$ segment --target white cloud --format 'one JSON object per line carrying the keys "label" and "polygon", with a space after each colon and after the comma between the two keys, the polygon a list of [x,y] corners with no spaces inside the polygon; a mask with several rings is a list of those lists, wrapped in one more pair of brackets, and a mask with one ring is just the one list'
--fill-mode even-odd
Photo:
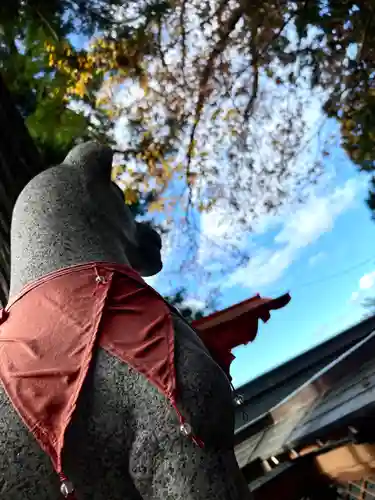
{"label": "white cloud", "polygon": [[352,292],[350,297],[349,302],[357,303],[363,301],[366,297],[369,290],[375,287],[375,271],[365,274],[359,279],[358,290]]}
{"label": "white cloud", "polygon": [[302,250],[315,242],[324,234],[331,231],[338,216],[351,206],[360,187],[360,183],[350,179],[342,186],[335,189],[324,196],[313,195],[304,206],[294,211],[290,210],[283,218],[282,227],[274,239],[275,248],[270,249],[263,247],[259,248],[245,267],[240,268],[233,273],[227,281],[227,286],[239,285],[257,287],[268,285],[277,281],[291,264],[298,258]]}
{"label": "white cloud", "polygon": [[192,309],[193,311],[195,310],[199,311],[200,310],[204,310],[206,306],[206,303],[202,300],[197,299],[193,298],[186,298],[188,299],[184,300],[183,305],[184,307],[188,307]]}
{"label": "white cloud", "polygon": [[352,204],[359,187],[358,183],[352,180],[348,180],[342,187],[338,187],[327,196],[312,196],[306,205],[294,212],[290,212],[284,227],[276,237],[275,242],[290,245],[296,248],[303,248],[317,240],[322,234],[332,230],[336,218]]}
{"label": "white cloud", "polygon": [[366,274],[360,278],[359,283],[359,288],[362,290],[367,290],[373,288],[375,284],[375,271],[372,272],[367,274]]}

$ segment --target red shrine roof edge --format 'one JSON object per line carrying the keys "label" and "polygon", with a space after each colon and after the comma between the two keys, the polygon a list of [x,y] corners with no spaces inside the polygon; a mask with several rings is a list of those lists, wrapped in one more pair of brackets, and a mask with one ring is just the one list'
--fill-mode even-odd
{"label": "red shrine roof edge", "polygon": [[276,298],[263,298],[259,295],[254,296],[242,302],[236,304],[220,311],[215,312],[198,320],[193,321],[192,325],[200,330],[203,330],[211,328],[219,324],[223,324],[231,321],[240,316],[250,312],[253,314],[255,310],[263,308],[270,310],[276,310],[285,306],[290,302],[291,298],[290,294],[287,293]]}

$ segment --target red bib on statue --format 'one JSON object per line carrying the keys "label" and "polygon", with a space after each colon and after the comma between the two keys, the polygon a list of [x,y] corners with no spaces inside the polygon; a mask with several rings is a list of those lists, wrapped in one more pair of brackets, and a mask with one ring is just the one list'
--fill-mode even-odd
{"label": "red bib on statue", "polygon": [[61,456],[65,432],[71,418],[92,358],[94,346],[99,345],[131,366],[150,380],[175,406],[176,382],[174,362],[174,334],[170,309],[164,301],[137,273],[127,266],[95,263],[65,269],[46,276],[27,287],[11,302],[3,313],[3,323],[0,328],[0,378],[12,403],[41,446],[50,457],[57,472],[62,472]]}

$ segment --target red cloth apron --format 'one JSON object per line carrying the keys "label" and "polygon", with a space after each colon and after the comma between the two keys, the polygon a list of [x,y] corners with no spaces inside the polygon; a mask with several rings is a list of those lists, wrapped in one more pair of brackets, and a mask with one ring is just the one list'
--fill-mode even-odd
{"label": "red cloth apron", "polygon": [[[71,419],[96,346],[100,346],[141,373],[167,397],[178,414],[182,428],[198,445],[203,446],[202,442],[191,433],[176,405],[176,375],[174,361],[174,331],[170,307],[156,291],[147,285],[137,272],[127,266],[105,263],[88,263],[56,271],[36,281],[23,289],[19,295],[11,300],[6,309],[1,311],[0,322],[0,379],[10,400],[27,427],[50,458],[62,482],[61,492],[67,497],[74,498],[74,494],[63,473],[61,460],[65,433]],[[204,342],[222,366],[230,344],[224,342],[222,352],[215,336],[204,335]],[[252,312],[254,322],[263,315]]]}
{"label": "red cloth apron", "polygon": [[[171,402],[176,409],[176,379],[174,363],[174,333],[170,309],[160,295],[147,285],[141,277],[130,267],[103,263],[91,263],[57,271],[40,279],[28,286],[3,309],[0,331],[0,379],[11,401],[23,420],[42,448],[51,458],[54,468],[64,481],[61,458],[65,432],[73,414],[81,388],[87,374],[95,345],[99,345],[134,368],[148,378]],[[182,424],[184,418],[179,414]]]}

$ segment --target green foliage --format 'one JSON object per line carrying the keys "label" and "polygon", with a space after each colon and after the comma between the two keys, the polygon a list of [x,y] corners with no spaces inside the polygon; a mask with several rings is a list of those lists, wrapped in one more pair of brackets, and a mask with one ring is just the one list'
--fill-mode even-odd
{"label": "green foliage", "polygon": [[184,305],[186,298],[186,289],[182,288],[177,290],[174,294],[165,298],[169,303],[177,308],[182,316],[190,323],[203,317],[205,312],[204,310],[194,310],[190,307]]}
{"label": "green foliage", "polygon": [[[325,107],[327,114],[340,122],[342,134],[342,144],[352,161],[357,164],[360,170],[371,172],[375,170],[375,88],[374,83],[375,61],[375,25],[374,6],[372,1],[348,2],[331,1],[328,5],[330,10],[315,23],[324,31],[328,53],[320,63],[321,69],[329,74],[328,82],[330,86],[330,95]],[[374,211],[375,199],[373,191],[371,188],[368,203],[370,208]],[[333,62],[331,69],[326,68],[327,64]]]}
{"label": "green foliage", "polygon": [[88,121],[82,113],[76,113],[68,107],[64,95],[66,80],[63,75],[56,73],[48,64],[48,55],[45,50],[45,45],[52,36],[46,32],[47,28],[36,24],[32,19],[28,19],[23,25],[6,26],[0,42],[4,48],[3,56],[0,61],[0,67],[5,81],[13,96],[34,140],[40,149],[46,164],[55,163],[62,160],[76,140],[84,136],[88,126]]}
{"label": "green foliage", "polygon": [[[341,123],[343,148],[362,171],[375,171],[375,86],[375,23],[374,6],[372,0],[282,1],[266,0],[257,6],[244,2],[180,0],[127,0],[53,0],[46,2],[39,0],[3,0],[0,7],[0,67],[31,132],[47,163],[59,161],[76,141],[92,137],[112,145],[116,123],[124,123],[130,148],[123,150],[121,178],[131,162],[133,170],[127,187],[128,199],[145,207],[145,193],[153,191],[155,210],[165,210],[165,193],[173,179],[182,177],[195,196],[187,196],[188,203],[195,203],[198,210],[208,210],[222,201],[243,230],[249,230],[256,214],[266,211],[274,212],[291,198],[300,200],[304,185],[315,181],[320,167],[316,162],[302,175],[293,166],[293,161],[305,145],[306,125],[301,118],[303,109],[308,105],[309,97],[300,98],[299,89],[323,89],[327,98],[324,108],[326,113]],[[276,129],[267,133],[269,158],[261,159],[263,165],[272,162],[271,173],[265,168],[254,168],[259,162],[257,133],[268,127],[270,112],[275,117],[273,102],[267,103],[267,94],[261,86],[271,80],[280,90],[279,104],[281,110],[286,88],[295,103],[291,110],[282,110]],[[131,87],[144,94],[136,99],[117,99],[119,92]],[[220,170],[224,157],[226,165],[226,189],[221,189]],[[370,190],[369,207],[375,207],[374,193]],[[277,191],[272,187],[276,177],[279,185]],[[258,192],[257,200],[248,194]],[[213,191],[221,196],[210,196]]]}
{"label": "green foliage", "polygon": [[[137,35],[126,41],[133,30],[121,25],[122,38],[116,38],[111,51],[103,49],[104,45],[99,38],[100,48],[95,50],[75,49],[71,42],[72,37],[90,38],[117,26],[114,17],[114,8],[123,2],[100,0],[94,2],[62,0],[48,3],[31,0],[27,2],[6,2],[0,6],[0,70],[33,139],[40,150],[45,164],[55,164],[62,161],[68,152],[77,142],[91,138],[113,145],[112,133],[116,117],[111,107],[99,105],[97,96],[105,78],[119,77],[124,63],[129,73],[131,67],[140,69],[139,51],[147,45],[147,34],[141,29],[136,30]],[[144,211],[148,196],[138,192],[133,208],[134,212]],[[119,48],[123,50],[126,44],[135,46],[133,57],[125,61]],[[161,2],[158,16],[165,12],[165,4]],[[110,37],[104,39],[108,45]]]}

